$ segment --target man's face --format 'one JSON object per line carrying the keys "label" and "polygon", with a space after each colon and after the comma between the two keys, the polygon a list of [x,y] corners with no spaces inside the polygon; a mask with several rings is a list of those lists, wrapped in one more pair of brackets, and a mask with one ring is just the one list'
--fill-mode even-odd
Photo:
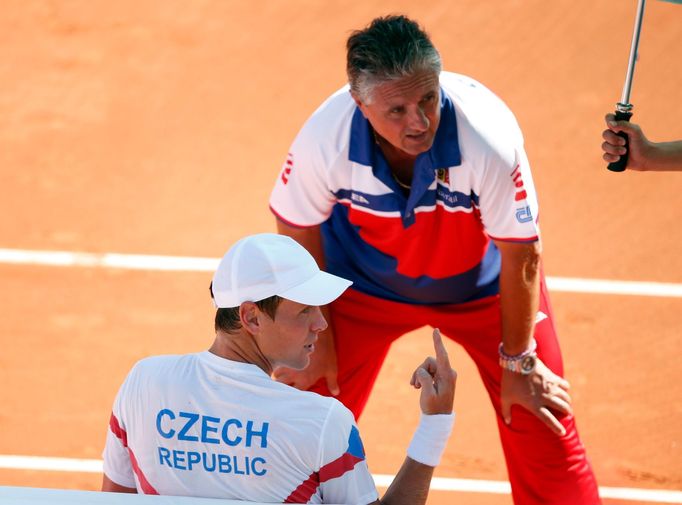
{"label": "man's face", "polygon": [[314,346],[319,332],[327,329],[327,323],[321,312],[320,308],[315,306],[308,306],[284,299],[277,308],[274,320],[261,311],[259,319],[263,330],[258,339],[258,344],[261,350],[273,367],[284,366],[298,370],[304,369],[310,363],[310,355],[314,350]]}
{"label": "man's face", "polygon": [[377,134],[395,148],[411,156],[415,156],[428,150],[432,146],[440,118],[439,82],[438,73],[423,71],[397,80],[386,82],[375,87],[367,104],[354,95],[355,101]]}

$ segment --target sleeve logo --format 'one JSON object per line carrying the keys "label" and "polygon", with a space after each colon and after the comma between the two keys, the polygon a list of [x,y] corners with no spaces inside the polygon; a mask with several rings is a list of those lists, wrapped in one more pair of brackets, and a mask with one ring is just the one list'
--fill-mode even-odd
{"label": "sleeve logo", "polygon": [[523,183],[520,170],[519,171],[520,165],[517,164],[514,170],[510,175],[514,182],[516,188],[515,201],[519,201],[524,200],[527,196]]}
{"label": "sleeve logo", "polygon": [[282,182],[286,185],[289,181],[289,177],[293,168],[293,153],[288,153],[286,161],[284,166],[282,170],[281,177]]}
{"label": "sleeve logo", "polygon": [[516,209],[516,218],[519,223],[524,223],[532,221],[533,219],[530,207],[526,206],[527,207]]}

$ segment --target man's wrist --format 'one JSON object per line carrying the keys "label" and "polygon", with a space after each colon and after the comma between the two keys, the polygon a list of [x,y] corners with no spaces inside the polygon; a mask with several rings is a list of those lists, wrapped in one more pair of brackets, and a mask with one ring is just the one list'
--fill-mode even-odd
{"label": "man's wrist", "polygon": [[454,423],[455,416],[454,412],[450,414],[439,414],[429,415],[422,413],[420,418],[420,422],[414,434],[406,454],[413,460],[428,466],[434,467],[438,465],[444,451]]}
{"label": "man's wrist", "polygon": [[536,351],[537,347],[537,343],[534,338],[531,338],[528,347],[520,353],[512,355],[505,353],[503,343],[498,346],[499,364],[503,369],[524,375],[528,375],[535,369],[537,358]]}
{"label": "man's wrist", "polygon": [[499,343],[498,352],[501,357],[512,359],[516,359],[525,355],[536,352],[537,347],[537,343],[535,339],[531,337],[527,346],[522,352],[514,354],[509,353],[505,352],[504,342]]}

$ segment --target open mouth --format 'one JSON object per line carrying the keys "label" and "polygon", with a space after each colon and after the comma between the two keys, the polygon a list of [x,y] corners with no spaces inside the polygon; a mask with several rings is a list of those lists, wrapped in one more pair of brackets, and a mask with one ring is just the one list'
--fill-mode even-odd
{"label": "open mouth", "polygon": [[421,132],[423,133],[415,134],[409,134],[405,136],[410,140],[414,142],[421,142],[425,140],[428,132]]}

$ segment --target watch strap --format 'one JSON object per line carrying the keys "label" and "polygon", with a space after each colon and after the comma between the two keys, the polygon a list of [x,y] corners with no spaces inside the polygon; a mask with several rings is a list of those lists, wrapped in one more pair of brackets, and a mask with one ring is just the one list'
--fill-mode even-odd
{"label": "watch strap", "polygon": [[531,373],[535,367],[537,357],[536,353],[537,343],[532,337],[528,348],[524,351],[516,355],[509,355],[504,352],[502,343],[501,342],[498,348],[499,360],[499,365],[504,369],[525,375]]}

